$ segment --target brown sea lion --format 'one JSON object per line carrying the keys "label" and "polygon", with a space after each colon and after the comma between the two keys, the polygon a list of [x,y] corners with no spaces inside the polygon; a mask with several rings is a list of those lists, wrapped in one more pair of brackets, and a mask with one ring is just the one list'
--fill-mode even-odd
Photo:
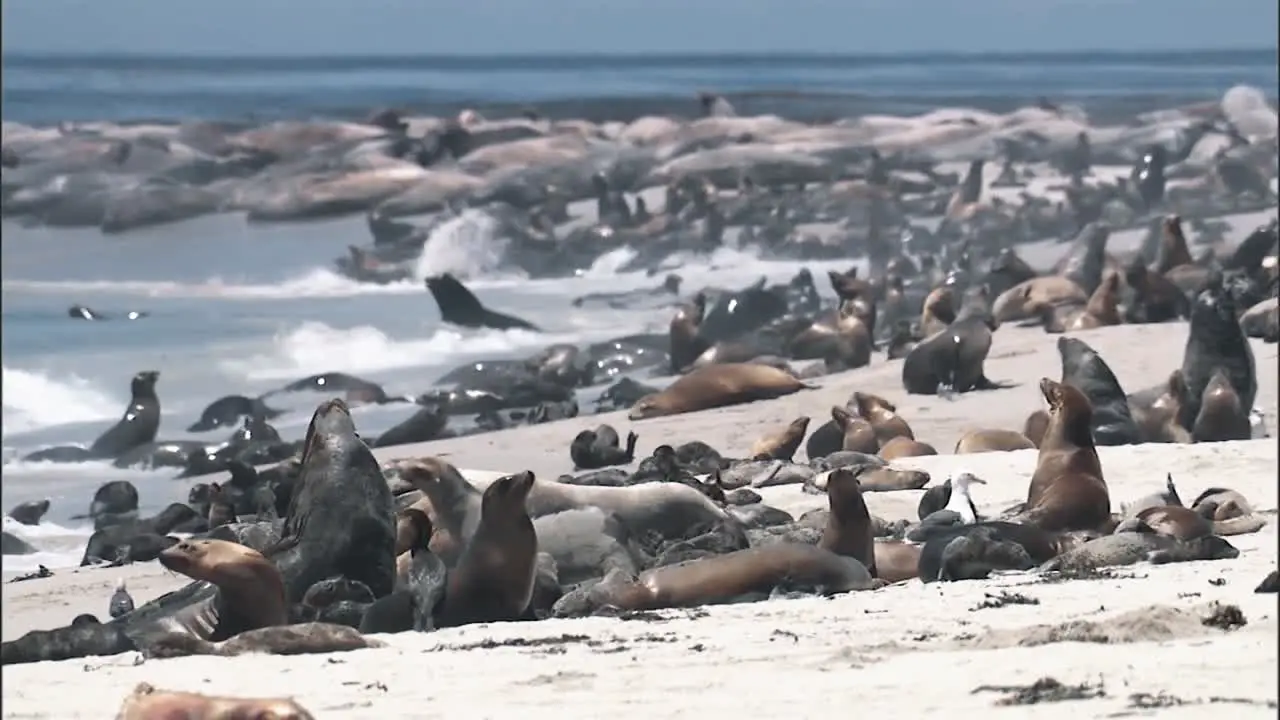
{"label": "brown sea lion", "polygon": [[1091,427],[1092,409],[1086,396],[1072,385],[1042,378],[1039,387],[1049,407],[1049,424],[1039,448],[1037,464],[1030,483],[1026,504],[1020,516],[1021,520],[1049,532],[1079,530],[1100,530],[1114,524],[1111,514],[1109,493],[1094,444]]}
{"label": "brown sea lion", "polygon": [[1241,327],[1247,337],[1258,338],[1269,343],[1275,343],[1280,340],[1280,299],[1272,297],[1257,303],[1244,312],[1240,318]]}
{"label": "brown sea lion", "polygon": [[894,438],[901,437],[911,440],[915,439],[913,432],[905,420],[895,412],[897,407],[884,398],[869,393],[853,392],[851,407],[856,413],[871,424],[879,443],[883,444]]}
{"label": "brown sea lion", "polygon": [[992,314],[998,322],[1005,322],[1023,320],[1035,317],[1046,307],[1069,306],[1079,306],[1088,302],[1089,296],[1078,284],[1065,277],[1053,275],[1034,278],[1020,283],[1001,293],[992,304]]}
{"label": "brown sea lion", "polygon": [[868,280],[858,278],[859,268],[855,266],[844,273],[832,270],[828,271],[828,277],[832,287],[838,298],[842,301],[849,299],[872,297],[872,285]]}
{"label": "brown sea lion", "polygon": [[211,539],[186,539],[162,551],[158,558],[163,567],[196,580],[208,582],[219,588],[224,612],[234,613],[238,627],[248,630],[288,624],[287,598],[283,579],[279,570],[273,563],[256,550],[233,542]]}
{"label": "brown sea lion", "polygon": [[951,287],[942,286],[931,291],[924,301],[919,322],[918,332],[921,337],[929,337],[944,329],[955,321],[957,315],[956,300]]}
{"label": "brown sea lion", "polygon": [[480,522],[481,504],[480,494],[460,473],[454,466],[435,457],[401,459],[398,463],[399,475],[422,492],[424,497],[410,507],[425,513],[432,529],[428,548],[448,566],[453,566],[462,555],[466,542]]}
{"label": "brown sea lion", "polygon": [[809,416],[801,416],[790,423],[780,431],[767,434],[754,442],[749,454],[753,459],[762,460],[773,459],[790,461],[804,440],[810,420]]}
{"label": "brown sea lion", "polygon": [[314,720],[314,716],[291,698],[244,698],[212,696],[186,692],[158,690],[150,684],[144,682],[138,684],[130,695],[126,697],[115,720]]}
{"label": "brown sea lion", "polygon": [[397,512],[396,545],[397,586],[402,585],[406,580],[412,564],[412,551],[419,548],[429,549],[434,530],[428,515],[422,508],[412,506]]}
{"label": "brown sea lion", "polygon": [[[858,470],[859,485],[862,492],[888,492],[902,490],[917,490],[926,486],[931,480],[929,473],[919,470],[894,468],[886,466],[865,464],[849,466]],[[826,473],[820,473],[805,484],[818,492],[825,492],[830,475],[833,471]]]}
{"label": "brown sea lion", "polygon": [[1155,268],[1158,273],[1165,274],[1179,266],[1190,265],[1194,263],[1182,226],[1182,219],[1178,214],[1166,216],[1162,224],[1161,243],[1158,249]]}
{"label": "brown sea lion", "polygon": [[784,396],[814,387],[803,382],[790,373],[771,366],[753,363],[727,363],[698,368],[678,379],[662,391],[643,397],[633,406],[628,415],[631,421],[679,414]]}
{"label": "brown sea lion", "polygon": [[852,369],[869,365],[873,347],[872,338],[876,312],[874,304],[866,300],[856,298],[842,301],[840,307],[829,317],[816,321],[792,338],[788,346],[790,357],[797,359],[823,359],[836,370]]}
{"label": "brown sea lion", "polygon": [[1127,531],[1152,532],[1185,541],[1192,540],[1214,534],[1213,523],[1189,508],[1165,505],[1143,509],[1131,518],[1122,523],[1116,528],[1117,532]]}
{"label": "brown sea lion", "polygon": [[875,454],[879,451],[879,443],[876,437],[875,430],[869,422],[842,406],[831,406],[831,417],[843,437],[841,450]]}
{"label": "brown sea lion", "polygon": [[969,167],[963,180],[951,196],[946,209],[946,218],[955,221],[964,220],[972,217],[979,207],[983,186],[983,161],[979,160],[970,161]]}
{"label": "brown sea lion", "polygon": [[524,503],[535,480],[533,472],[525,471],[494,480],[484,491],[481,501],[480,521],[455,567],[450,571],[438,618],[439,626],[444,627],[480,622],[508,621],[519,619],[525,614],[533,594],[537,553],[537,535]]}
{"label": "brown sea lion", "polygon": [[1190,506],[1196,513],[1212,522],[1214,535],[1225,536],[1252,533],[1262,529],[1267,523],[1266,517],[1257,513],[1245,497],[1237,491],[1221,488],[1209,488],[1202,492]]}
{"label": "brown sea lion", "polygon": [[1041,444],[1049,425],[1049,414],[1042,409],[1038,409],[1030,414],[1024,423],[1024,427],[1023,434],[1038,448]]}
{"label": "brown sea lion", "polygon": [[892,438],[880,447],[879,456],[888,461],[899,458],[910,457],[930,456],[938,454],[935,448],[926,443],[900,436]]}
{"label": "brown sea lion", "polygon": [[1118,325],[1122,322],[1119,311],[1120,274],[1113,271],[1106,271],[1102,281],[1090,297],[1082,311],[1075,314],[1066,324],[1066,331],[1072,331]]}
{"label": "brown sea lion", "polygon": [[1213,442],[1251,439],[1252,431],[1248,409],[1243,407],[1239,397],[1229,378],[1221,368],[1216,368],[1203,392],[1201,406],[1192,426],[1191,437],[1193,442]]}
{"label": "brown sea lion", "polygon": [[670,361],[670,371],[674,374],[679,374],[710,347],[700,333],[700,326],[705,314],[706,296],[699,291],[689,303],[681,305],[677,310],[669,325]]}
{"label": "brown sea lion", "polygon": [[967,432],[958,440],[954,450],[954,454],[969,454],[974,453],[1011,451],[1027,449],[1033,449],[1037,446],[1024,434],[1016,431],[1000,429],[980,429]]}
{"label": "brown sea lion", "polygon": [[1192,443],[1191,433],[1185,428],[1192,423],[1188,418],[1188,390],[1181,369],[1174,369],[1167,380],[1164,392],[1148,405],[1144,405],[1130,398],[1131,412],[1144,442],[1177,443]]}
{"label": "brown sea lion", "polygon": [[881,540],[874,543],[874,552],[876,560],[877,577],[888,583],[894,583],[909,580],[917,577],[918,569],[922,546],[895,540]]}
{"label": "brown sea lion", "polygon": [[832,471],[829,475],[826,488],[829,506],[827,521],[818,546],[839,555],[854,558],[867,567],[873,577],[878,577],[875,564],[874,535],[870,513],[863,498],[858,477],[867,467],[861,466],[852,468],[840,468]]}

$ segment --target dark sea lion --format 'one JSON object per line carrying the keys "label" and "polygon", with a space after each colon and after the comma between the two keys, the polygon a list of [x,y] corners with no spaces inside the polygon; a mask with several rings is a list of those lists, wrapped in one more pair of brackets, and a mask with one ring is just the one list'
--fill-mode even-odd
{"label": "dark sea lion", "polygon": [[15,506],[9,511],[8,515],[21,524],[31,526],[38,525],[41,519],[48,511],[50,507],[50,500],[44,498],[43,500],[21,503]]}
{"label": "dark sea lion", "polygon": [[155,391],[155,385],[159,377],[159,371],[144,371],[136,374],[131,381],[131,400],[121,420],[97,438],[89,448],[89,454],[94,458],[113,459],[137,447],[155,441],[160,422],[160,403]]}
{"label": "dark sea lion", "polygon": [[1241,407],[1247,412],[1253,409],[1257,391],[1256,367],[1252,350],[1238,322],[1235,304],[1230,293],[1225,291],[1221,273],[1215,273],[1206,282],[1205,286],[1196,296],[1192,306],[1190,328],[1181,369],[1188,389],[1188,404],[1186,411],[1191,419],[1198,416],[1206,388],[1215,372],[1220,369],[1224,372],[1239,399]]}
{"label": "dark sea lion", "polygon": [[904,319],[896,322],[890,336],[885,345],[886,358],[891,360],[904,358],[917,343],[909,321]]}
{"label": "dark sea lion", "polygon": [[756,459],[772,459],[790,461],[804,440],[810,421],[809,416],[801,416],[779,431],[767,434],[754,442],[749,452],[749,457]]}
{"label": "dark sea lion", "polygon": [[400,564],[399,559],[416,547],[429,547],[434,528],[428,515],[422,508],[412,506],[396,512],[396,539],[395,552],[397,556],[397,571],[400,576]]}
{"label": "dark sea lion", "polygon": [[38,552],[33,546],[21,538],[4,530],[0,538],[0,554],[7,555],[29,555]]}
{"label": "dark sea lion", "polygon": [[1024,434],[1016,431],[1000,429],[980,429],[966,432],[958,441],[954,449],[954,454],[966,454],[988,452],[998,452],[1033,449],[1037,446]]}
{"label": "dark sea lion", "polygon": [[281,388],[265,393],[262,399],[279,393],[308,392],[319,392],[335,397],[343,397],[347,403],[372,403],[381,404],[397,402],[414,402],[413,398],[388,396],[382,386],[373,382],[341,372],[326,372],[291,382]]}
{"label": "dark sea lion", "polygon": [[881,446],[878,454],[888,462],[898,458],[927,456],[938,455],[937,450],[929,444],[902,436],[898,436],[890,439]]}
{"label": "dark sea lion", "polygon": [[915,436],[906,421],[896,413],[896,406],[884,398],[868,393],[854,392],[851,399],[851,404],[856,413],[871,424],[878,442],[882,445],[892,439],[899,437],[914,440]]}
{"label": "dark sea lion", "polygon": [[651,569],[633,578],[616,571],[591,588],[569,593],[557,604],[556,615],[582,615],[609,606],[622,610],[648,610],[718,604],[758,598],[779,588],[814,591],[826,595],[869,589],[879,585],[862,563],[812,545],[787,542],[778,542]]}
{"label": "dark sea lion", "polygon": [[187,432],[196,433],[209,431],[223,427],[236,427],[247,417],[261,417],[268,420],[277,417],[283,412],[269,407],[259,398],[251,398],[241,395],[227,395],[211,403],[202,411],[199,419],[187,428]]}
{"label": "dark sea lion", "polygon": [[1188,392],[1181,370],[1174,370],[1170,374],[1163,391],[1148,404],[1142,403],[1139,398],[1130,397],[1129,401],[1135,421],[1139,428],[1143,442],[1182,443],[1192,443],[1191,435],[1187,428],[1193,424],[1187,416]]}
{"label": "dark sea lion", "polygon": [[449,273],[430,277],[425,280],[428,289],[438,305],[443,322],[470,328],[487,328],[500,330],[519,329],[539,331],[537,327],[522,319],[487,309],[480,302],[462,283]]}
{"label": "dark sea lion", "polygon": [[220,611],[234,616],[236,627],[242,631],[288,624],[288,602],[281,573],[273,563],[257,551],[236,543],[211,539],[186,539],[161,552],[158,560],[165,568],[199,581],[209,582],[219,588],[221,600]]}
{"label": "dark sea lion", "polygon": [[904,359],[902,370],[902,384],[909,394],[936,394],[940,391],[962,393],[977,390],[999,389],[1005,386],[993,382],[985,376],[984,363],[991,346],[993,330],[999,325],[985,308],[985,288],[979,287],[975,297],[966,297],[966,303],[953,323],[919,343]]}
{"label": "dark sea lion", "polygon": [[1111,522],[1110,498],[1094,444],[1092,429],[1092,409],[1086,396],[1072,385],[1043,378],[1040,382],[1040,389],[1049,407],[1049,425],[1039,449],[1037,464],[1030,483],[1026,504],[1019,518],[1048,532],[1074,530],[1100,530]]}
{"label": "dark sea lion", "polygon": [[537,536],[524,503],[535,481],[533,472],[527,471],[497,479],[485,489],[481,502],[480,520],[457,564],[448,575],[447,586],[438,619],[440,626],[445,627],[478,622],[506,621],[520,619],[528,608],[533,594],[537,551]]}
{"label": "dark sea lion", "polygon": [[669,343],[670,370],[672,374],[680,374],[711,346],[700,335],[700,326],[706,310],[706,295],[699,292],[687,303],[680,306],[670,322],[668,335]]}
{"label": "dark sea lion", "polygon": [[1231,559],[1239,556],[1239,550],[1223,539],[1214,535],[1203,536],[1191,541],[1181,541],[1171,536],[1149,532],[1118,532],[1093,539],[1052,558],[1040,566],[1041,572],[1088,572],[1104,567],[1122,566],[1147,561],[1157,564],[1202,560]]}
{"label": "dark sea lion", "polygon": [[1125,269],[1124,280],[1132,292],[1132,297],[1125,310],[1124,317],[1128,323],[1154,323],[1165,322],[1189,316],[1190,302],[1185,293],[1176,285],[1162,274],[1149,269],[1144,263],[1141,255],[1137,255]]}
{"label": "dark sea lion", "polygon": [[771,366],[753,363],[725,363],[698,368],[680,378],[658,393],[644,397],[633,406],[628,415],[632,421],[679,414],[784,396],[811,387],[790,373]]}
{"label": "dark sea lion", "polygon": [[1084,394],[1092,407],[1092,418],[1091,425],[1095,444],[1103,446],[1133,444],[1141,442],[1141,433],[1131,414],[1129,401],[1114,374],[1098,352],[1082,340],[1070,337],[1059,337],[1057,345],[1062,365],[1062,383],[1069,384]]}
{"label": "dark sea lion", "polygon": [[866,567],[873,577],[878,577],[873,529],[870,514],[863,497],[859,483],[859,475],[870,468],[863,467],[855,468],[841,468],[831,472],[826,485],[829,507],[827,523],[818,546],[836,554],[856,559]]}
{"label": "dark sea lion", "polygon": [[280,546],[268,553],[284,572],[289,599],[299,598],[315,583],[338,574],[367,585],[377,598],[391,593],[395,578],[395,527],[391,491],[373,454],[357,435],[347,404],[336,398],[318,405],[308,428],[301,463],[301,471],[288,508]]}
{"label": "dark sea lion", "polygon": [[859,452],[869,454],[876,454],[879,450],[879,442],[876,436],[875,430],[871,423],[844,407],[832,405],[831,412],[832,419],[842,438],[840,450]]}
{"label": "dark sea lion", "polygon": [[1275,593],[1280,592],[1280,572],[1272,570],[1254,590],[1255,593]]}
{"label": "dark sea lion", "polygon": [[1234,387],[1224,370],[1220,367],[1215,369],[1203,393],[1199,411],[1191,428],[1191,437],[1193,442],[1214,442],[1236,440],[1246,440],[1252,438],[1252,431],[1248,408],[1243,407]]}
{"label": "dark sea lion", "polygon": [[159,720],[163,718],[183,718],[189,720],[234,720],[239,718],[261,720],[314,720],[314,716],[291,698],[266,698],[220,697],[187,692],[158,690],[146,682],[137,685],[130,695],[126,697],[116,716],[116,720]]}
{"label": "dark sea lion", "polygon": [[625,465],[634,461],[638,435],[629,431],[625,447],[621,447],[617,431],[609,425],[602,425],[594,430],[583,430],[576,435],[570,446],[570,457],[574,463],[576,469],[591,470],[618,465]]}
{"label": "dark sea lion", "polygon": [[135,604],[133,599],[127,590],[124,582],[122,579],[117,585],[111,597],[108,602],[108,614],[113,618],[119,618],[131,612],[135,609]]}
{"label": "dark sea lion", "polygon": [[988,578],[993,570],[1026,570],[1036,566],[1024,545],[1002,537],[990,528],[979,525],[967,526],[959,535],[946,535],[929,539],[921,549],[917,570],[917,575],[922,582],[957,581]]}
{"label": "dark sea lion", "polygon": [[417,410],[409,417],[379,435],[371,444],[377,448],[431,441],[438,438],[447,425],[448,415],[446,406],[441,403],[434,403]]}

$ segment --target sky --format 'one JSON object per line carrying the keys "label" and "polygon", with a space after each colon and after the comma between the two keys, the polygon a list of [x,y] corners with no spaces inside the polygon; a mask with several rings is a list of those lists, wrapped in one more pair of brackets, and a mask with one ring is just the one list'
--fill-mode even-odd
{"label": "sky", "polygon": [[1278,0],[51,0],[4,0],[1,28],[4,52],[260,55],[627,53],[815,51],[848,53],[1118,50],[1176,50],[1182,48],[1276,48]]}

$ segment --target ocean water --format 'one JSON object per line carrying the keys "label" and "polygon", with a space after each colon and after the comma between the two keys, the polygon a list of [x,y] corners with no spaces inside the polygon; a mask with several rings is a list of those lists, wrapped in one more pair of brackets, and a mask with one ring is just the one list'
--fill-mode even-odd
{"label": "ocean water", "polygon": [[[95,230],[31,229],[4,221],[0,257],[2,275],[4,507],[47,496],[53,503],[45,524],[29,529],[6,519],[5,528],[42,550],[34,556],[4,556],[4,574],[77,563],[89,529],[71,516],[86,512],[93,489],[106,480],[130,479],[138,486],[144,515],[185,496],[188,483],[172,479],[173,471],[117,470],[100,463],[65,465],[20,463],[11,459],[45,445],[88,442],[118,418],[128,398],[128,378],[144,368],[161,371],[162,439],[181,439],[206,403],[228,393],[261,393],[312,373],[341,370],[383,383],[390,394],[421,394],[446,370],[470,360],[526,355],[554,341],[583,342],[665,327],[669,311],[605,311],[571,308],[570,298],[587,293],[654,286],[654,278],[616,273],[619,257],[605,257],[579,279],[538,281],[494,273],[489,260],[503,243],[482,215],[468,212],[436,229],[419,263],[419,277],[447,270],[464,276],[487,306],[515,311],[547,330],[544,334],[442,328],[434,304],[419,282],[363,287],[328,270],[332,258],[369,239],[363,218],[250,227],[240,216],[223,215],[108,237]],[[1250,84],[1274,96],[1278,79],[1273,50],[1188,53],[851,57],[749,56],[641,58],[383,58],[305,59],[4,56],[4,120],[40,124],[65,120],[357,116],[384,105],[447,113],[465,106],[495,109],[531,104],[552,115],[626,119],[642,112],[692,112],[692,92],[709,88],[729,93],[741,112],[765,111],[813,116],[870,113],[908,114],[954,105],[1007,111],[1041,96],[1082,104],[1094,119],[1217,99],[1232,85]],[[687,287],[743,284],[764,275],[779,281],[805,266],[817,274],[849,263],[766,262],[746,252],[726,251],[679,267]],[[357,424],[366,432],[379,433],[413,411],[408,405],[356,409]],[[65,317],[73,302],[109,313],[146,310],[151,316],[138,322],[82,323]],[[273,423],[286,438],[300,437],[319,397],[304,397]],[[214,442],[228,430],[196,436]]]}

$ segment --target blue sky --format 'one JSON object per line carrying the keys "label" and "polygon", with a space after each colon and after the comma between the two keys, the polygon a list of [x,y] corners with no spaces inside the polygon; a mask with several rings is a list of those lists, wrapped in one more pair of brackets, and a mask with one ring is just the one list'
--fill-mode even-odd
{"label": "blue sky", "polygon": [[2,25],[4,49],[10,52],[114,52],[206,54],[446,54],[465,53],[779,51],[868,52],[1078,50],[1092,49],[1175,50],[1181,48],[1275,48],[1278,17],[1276,0],[4,0]]}

